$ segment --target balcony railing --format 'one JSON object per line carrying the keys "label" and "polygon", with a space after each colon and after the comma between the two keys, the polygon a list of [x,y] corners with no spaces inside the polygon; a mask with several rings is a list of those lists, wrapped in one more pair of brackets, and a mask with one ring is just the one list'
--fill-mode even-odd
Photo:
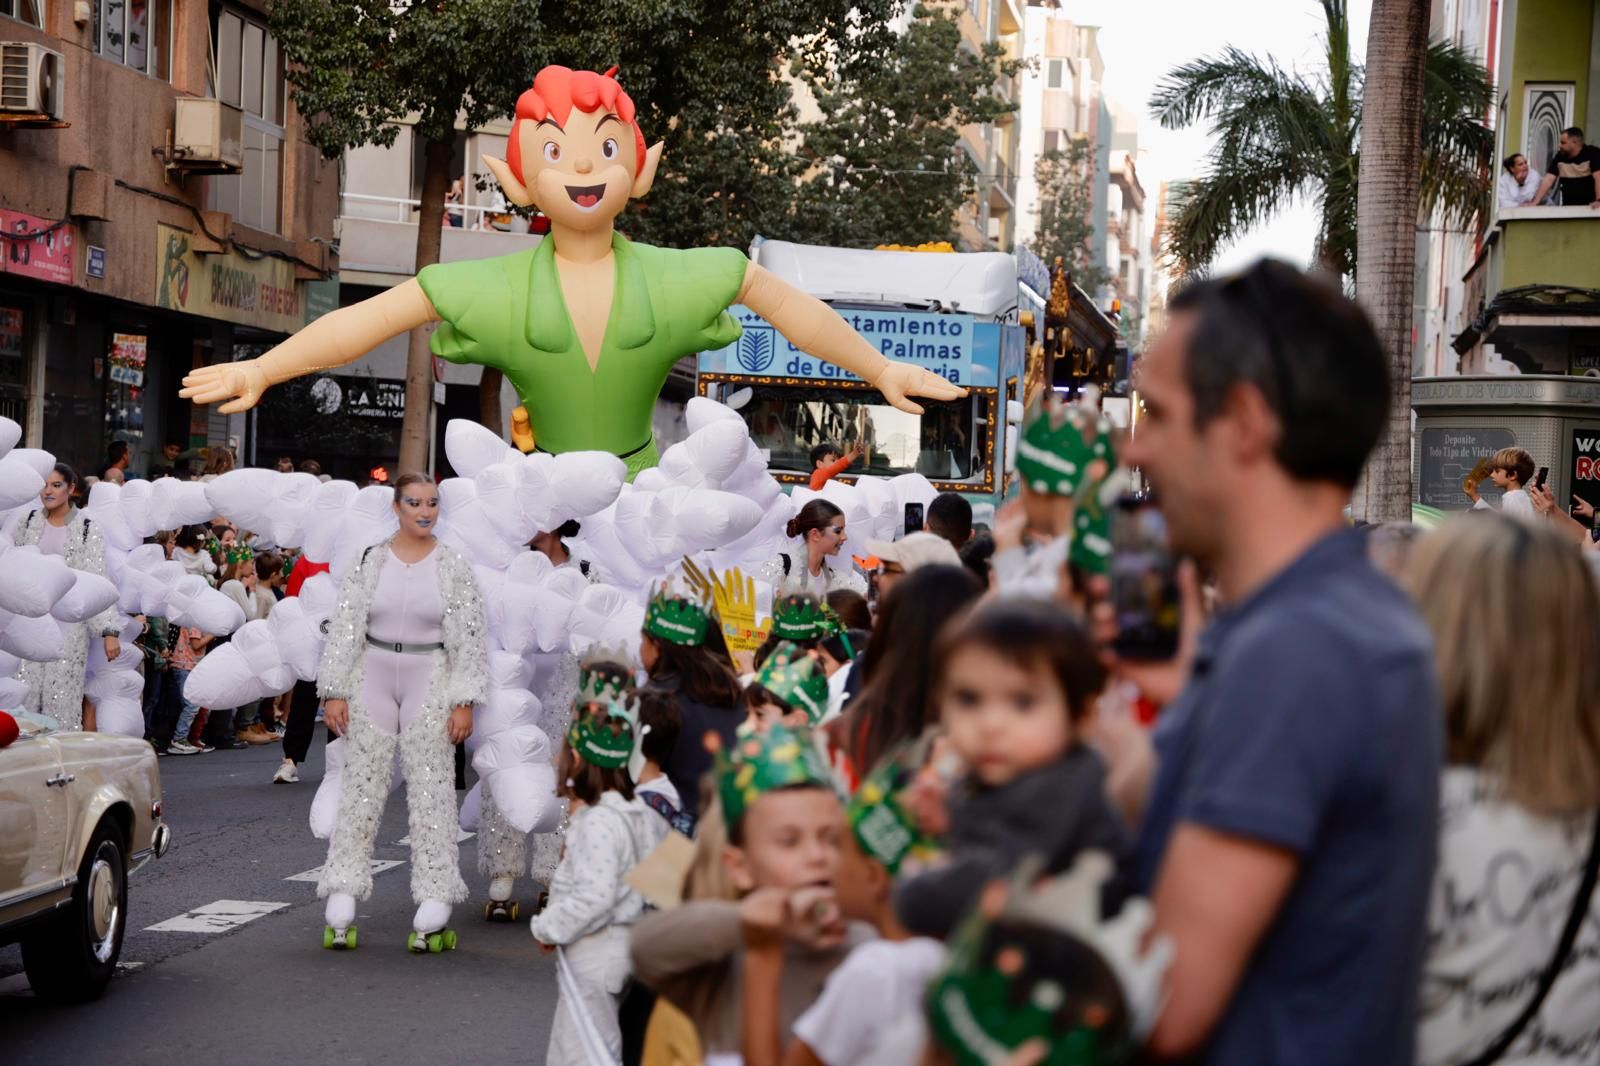
{"label": "balcony railing", "polygon": [[[340,261],[342,274],[409,275],[414,272],[419,200],[345,192],[341,197],[340,230]],[[505,214],[488,205],[448,205],[447,212],[459,213],[463,226],[442,226],[440,262],[452,262],[510,254],[530,247],[542,238],[528,232],[527,220]]]}
{"label": "balcony railing", "polygon": [[[386,197],[346,192],[341,194],[341,217],[414,224],[419,221],[420,199]],[[518,216],[491,205],[446,205],[446,217],[454,216],[462,219],[463,225],[455,228],[482,229],[497,229],[503,232],[513,232]],[[520,232],[527,232],[525,220]]]}
{"label": "balcony railing", "polygon": [[1600,289],[1600,212],[1585,206],[1565,207],[1529,207],[1502,209],[1473,270],[1486,269],[1485,292],[1491,302],[1499,292],[1531,286],[1559,286]]}

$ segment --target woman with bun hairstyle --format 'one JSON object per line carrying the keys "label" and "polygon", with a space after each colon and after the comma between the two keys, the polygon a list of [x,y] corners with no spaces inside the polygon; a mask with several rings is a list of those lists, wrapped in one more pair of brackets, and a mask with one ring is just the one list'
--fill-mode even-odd
{"label": "woman with bun hairstyle", "polygon": [[[23,709],[49,716],[68,730],[96,731],[95,708],[84,696],[90,638],[101,640],[106,659],[115,660],[121,653],[117,612],[113,605],[85,623],[61,623],[66,651],[62,658],[47,663],[25,662],[17,675],[28,687]],[[57,462],[47,477],[40,498],[40,506],[30,510],[16,528],[14,541],[17,546],[35,545],[42,554],[59,556],[72,569],[104,576],[104,544],[100,531],[88,517],[70,502],[80,480],[71,467]]]}
{"label": "woman with bun hairstyle", "polygon": [[459,867],[452,748],[471,734],[473,706],[487,698],[487,659],[484,605],[469,562],[433,536],[441,499],[434,482],[423,474],[405,474],[394,485],[394,505],[400,527],[394,536],[365,550],[342,584],[317,680],[328,729],[342,737],[342,785],[328,853],[318,884],[318,895],[327,900],[324,947],[352,947],[356,903],[372,894],[371,854],[388,792],[397,747],[406,783],[412,855],[412,895],[418,905],[408,946],[414,952],[434,952],[455,946],[455,934],[446,928],[453,904],[468,898]]}
{"label": "woman with bun hairstyle", "polygon": [[758,578],[776,587],[791,587],[811,593],[819,599],[838,589],[850,589],[865,594],[867,584],[850,566],[848,558],[837,569],[830,559],[836,559],[847,540],[845,516],[841,508],[818,496],[807,502],[785,528],[787,535],[802,542],[803,551],[780,553],[761,568]]}

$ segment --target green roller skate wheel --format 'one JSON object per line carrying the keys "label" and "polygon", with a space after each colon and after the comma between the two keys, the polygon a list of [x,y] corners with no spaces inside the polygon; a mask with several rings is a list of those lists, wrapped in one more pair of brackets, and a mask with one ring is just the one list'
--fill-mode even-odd
{"label": "green roller skate wheel", "polygon": [[408,934],[407,944],[408,950],[415,952],[419,951],[418,942],[418,934],[414,931]]}
{"label": "green roller skate wheel", "polygon": [[323,941],[323,947],[326,949],[332,949],[334,945],[334,939],[335,933],[331,926],[325,926]]}
{"label": "green roller skate wheel", "polygon": [[353,925],[347,929],[345,945],[348,949],[353,950],[357,947],[357,928]]}
{"label": "green roller skate wheel", "polygon": [[456,949],[458,941],[456,932],[452,930],[445,930],[443,933],[444,946],[445,950],[452,950]]}
{"label": "green roller skate wheel", "polygon": [[428,934],[426,941],[427,951],[430,953],[441,953],[444,949],[444,939],[442,935],[438,933]]}

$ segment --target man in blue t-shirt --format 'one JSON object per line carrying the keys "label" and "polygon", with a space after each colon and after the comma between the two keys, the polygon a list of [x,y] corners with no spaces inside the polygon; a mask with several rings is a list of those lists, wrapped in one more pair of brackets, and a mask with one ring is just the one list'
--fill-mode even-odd
{"label": "man in blue t-shirt", "polygon": [[1198,641],[1189,682],[1155,728],[1156,774],[1146,796],[1134,871],[1139,889],[1154,901],[1157,927],[1176,944],[1163,1009],[1150,1038],[1152,1052],[1231,1066],[1400,1066],[1411,1062],[1427,906],[1436,848],[1442,728],[1428,633],[1404,594],[1367,564],[1358,534],[1346,528],[1343,511],[1389,413],[1389,376],[1382,346],[1362,311],[1336,291],[1284,264],[1267,261],[1234,278],[1193,284],[1169,304],[1169,329],[1141,362],[1140,392],[1145,406],[1126,460],[1148,474],[1161,501],[1175,550],[1193,556],[1216,577],[1224,608]]}

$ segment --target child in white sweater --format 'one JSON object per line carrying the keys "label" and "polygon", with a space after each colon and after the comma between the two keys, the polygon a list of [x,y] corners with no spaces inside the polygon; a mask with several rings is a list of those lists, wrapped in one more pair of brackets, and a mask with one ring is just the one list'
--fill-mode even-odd
{"label": "child in white sweater", "polygon": [[584,1066],[592,1060],[584,1048],[599,1045],[614,1062],[622,1052],[617,1012],[621,993],[629,975],[629,928],[645,912],[644,899],[624,881],[625,875],[659,844],[669,830],[664,820],[636,799],[627,766],[637,738],[636,711],[609,701],[592,701],[577,706],[562,749],[557,774],[559,791],[570,803],[564,853],[550,885],[547,904],[529,925],[543,952],[559,951],[558,977],[560,994],[545,1062],[550,1066]]}

